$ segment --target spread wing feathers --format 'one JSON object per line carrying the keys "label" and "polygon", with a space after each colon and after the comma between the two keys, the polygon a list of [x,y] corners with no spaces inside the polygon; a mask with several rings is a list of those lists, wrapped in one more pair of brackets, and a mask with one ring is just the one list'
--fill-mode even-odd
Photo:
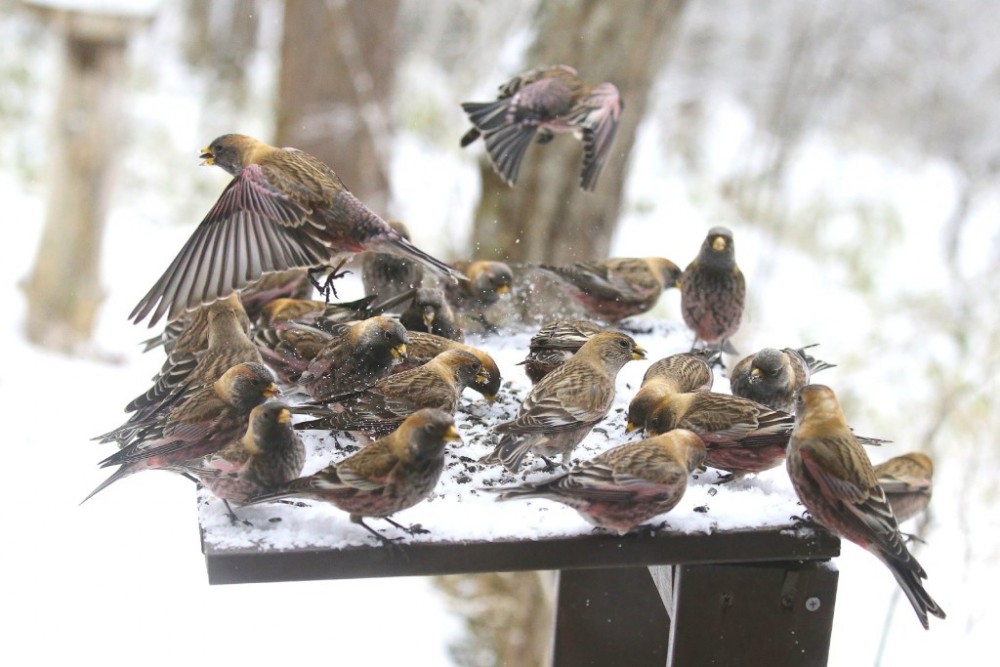
{"label": "spread wing feathers", "polygon": [[161,277],[137,305],[129,316],[137,323],[151,314],[149,326],[153,326],[165,314],[171,321],[185,310],[220,299],[248,285],[266,273],[322,265],[331,253],[321,240],[322,228],[309,220],[310,210],[276,190],[267,183],[259,166],[251,165],[234,178]]}
{"label": "spread wing feathers", "polygon": [[497,130],[483,133],[488,157],[497,172],[508,185],[514,185],[517,180],[521,163],[527,148],[531,143],[537,131],[537,125],[531,124],[511,124],[502,126]]}
{"label": "spread wing feathers", "polygon": [[613,84],[604,83],[595,87],[582,105],[586,110],[586,119],[582,127],[582,138],[584,149],[583,165],[581,176],[580,187],[585,190],[592,191],[606,163],[617,132],[623,106],[617,89]]}

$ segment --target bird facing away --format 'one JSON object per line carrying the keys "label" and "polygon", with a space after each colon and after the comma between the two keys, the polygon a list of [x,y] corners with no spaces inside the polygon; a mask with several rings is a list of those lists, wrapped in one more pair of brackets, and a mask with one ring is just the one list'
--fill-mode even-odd
{"label": "bird facing away", "polygon": [[448,302],[443,290],[436,288],[422,287],[415,290],[411,303],[402,313],[399,320],[408,331],[422,331],[460,342],[464,340],[464,334],[456,319],[455,314]]}
{"label": "bird facing away", "polygon": [[794,423],[792,415],[771,409],[748,399],[709,391],[667,394],[650,413],[646,423],[646,433],[655,435],[677,428],[688,429],[698,434],[707,445],[706,465],[732,474],[726,480],[752,473],[757,473],[777,467],[785,459],[788,440]]}
{"label": "bird facing away", "polygon": [[497,362],[486,352],[478,348],[429,333],[408,331],[409,343],[407,349],[406,359],[391,369],[393,373],[402,372],[423,365],[445,350],[458,349],[471,353],[481,362],[482,370],[468,387],[483,395],[488,401],[494,402],[501,388],[502,378]]}
{"label": "bird facing away", "polygon": [[569,288],[574,298],[585,308],[589,315],[612,325],[625,318],[647,312],[655,306],[664,290],[677,287],[682,271],[676,264],[662,257],[614,258],[601,261],[582,262],[563,266],[542,265],[541,268],[554,274]]}
{"label": "bird facing away", "polygon": [[[368,252],[363,255],[361,276],[365,294],[371,296],[377,296],[378,300],[383,300],[403,293],[420,286],[423,279],[423,267],[419,264],[396,254],[373,252]],[[412,241],[407,227],[402,221],[389,221],[389,225],[407,241]]]}
{"label": "bird facing away", "polygon": [[643,377],[641,387],[629,404],[626,432],[645,428],[649,415],[664,398],[670,394],[707,391],[711,389],[714,379],[710,364],[704,355],[696,353],[680,353],[661,359],[650,365]]}
{"label": "bird facing away", "polygon": [[681,428],[668,433],[615,447],[573,467],[566,473],[542,482],[525,484],[517,487],[495,490],[501,492],[498,500],[543,498],[562,503],[574,509],[593,526],[611,529],[623,535],[654,516],[668,512],[676,506],[686,490],[689,473],[702,466],[706,455],[704,443],[696,434]]}
{"label": "bird facing away", "polygon": [[142,470],[157,469],[175,470],[178,465],[192,462],[217,452],[245,433],[248,416],[253,408],[279,393],[271,371],[265,366],[255,363],[241,363],[230,368],[214,382],[190,387],[182,392],[177,392],[168,405],[140,428],[130,444],[102,461],[101,467],[119,465],[118,470],[91,492],[83,502],[118,480]]}
{"label": "bird facing away", "polygon": [[466,147],[482,135],[488,158],[496,173],[510,186],[515,185],[523,157],[533,139],[542,144],[550,141],[555,133],[572,132],[582,140],[584,152],[580,186],[585,191],[593,191],[609,156],[623,109],[623,104],[617,87],[607,82],[594,85],[583,83],[574,68],[564,65],[554,65],[533,69],[521,74],[500,86],[497,101],[483,103],[467,102],[461,105],[474,127],[462,137],[461,146]]}
{"label": "bird facing away", "polygon": [[[300,406],[292,410],[321,418],[296,424],[297,429],[326,429],[384,435],[398,427],[406,417],[423,408],[433,408],[454,415],[462,391],[482,375],[482,364],[475,355],[460,349],[452,349],[445,351],[420,367],[384,378],[365,390],[348,395],[331,397],[330,402],[339,404],[343,411],[335,412],[328,409]],[[487,381],[482,376],[479,381]]]}
{"label": "bird facing away", "polygon": [[366,517],[384,518],[403,528],[387,517],[421,502],[431,494],[443,470],[445,443],[461,441],[451,414],[433,409],[423,409],[413,413],[390,434],[363,447],[359,452],[312,475],[291,481],[269,493],[254,498],[250,502],[254,504],[294,497],[327,502],[350,514],[350,520],[366,529],[382,541],[386,538],[363,522]]}
{"label": "bird facing away", "polygon": [[929,627],[928,614],[944,619],[945,613],[924,589],[921,580],[927,578],[924,569],[907,549],[891,507],[864,450],[851,431],[834,392],[824,385],[808,385],[799,392],[793,435],[790,439],[786,467],[797,495],[814,520],[835,534],[851,541],[870,552],[887,566],[906,595],[925,629]]}
{"label": "bird facing away", "polygon": [[724,227],[717,226],[710,229],[697,256],[685,269],[680,280],[682,317],[687,326],[694,332],[697,339],[712,347],[727,348],[726,341],[736,333],[740,326],[745,304],[746,289],[744,276],[736,263],[732,231]]}
{"label": "bird facing away", "polygon": [[805,352],[806,348],[785,348],[780,350],[773,348],[764,348],[755,353],[744,358],[736,364],[730,376],[730,387],[734,395],[750,399],[774,409],[794,414],[796,399],[799,389],[808,384],[813,373],[834,366],[815,358]]}
{"label": "bird facing away", "polygon": [[217,165],[234,177],[162,276],[134,308],[130,316],[137,323],[150,315],[150,327],[166,315],[169,321],[188,310],[237,292],[266,274],[297,268],[314,268],[334,265],[338,260],[366,250],[393,253],[418,262],[449,278],[461,278],[445,264],[415,247],[347,190],[334,171],[320,160],[298,149],[273,147],[246,135],[228,134],[217,138],[201,152],[204,165]]}
{"label": "bird facing away", "polygon": [[306,456],[304,444],[291,423],[291,413],[284,403],[268,401],[254,408],[250,413],[246,432],[240,439],[196,464],[181,469],[194,475],[213,495],[227,502],[243,503],[280,485],[287,483],[301,475]]}
{"label": "bird facing away", "polygon": [[873,467],[876,478],[882,488],[898,522],[903,522],[925,510],[931,498],[933,486],[933,462],[927,455],[920,452],[912,452],[892,458]]}
{"label": "bird facing away", "polygon": [[534,385],[543,377],[566,361],[594,335],[607,329],[588,320],[559,320],[544,325],[530,340],[528,356],[519,364],[524,365],[526,374]]}
{"label": "bird facing away", "polygon": [[499,460],[507,470],[516,473],[529,450],[543,457],[561,454],[564,464],[574,447],[588,435],[595,425],[605,418],[614,400],[616,375],[631,360],[645,358],[645,352],[630,336],[615,332],[603,332],[593,336],[564,364],[551,372],[535,385],[520,407],[514,420],[497,425],[493,429],[502,436],[488,460]]}

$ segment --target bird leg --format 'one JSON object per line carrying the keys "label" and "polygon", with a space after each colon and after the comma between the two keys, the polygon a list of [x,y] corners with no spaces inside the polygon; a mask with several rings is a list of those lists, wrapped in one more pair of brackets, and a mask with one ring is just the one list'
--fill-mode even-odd
{"label": "bird leg", "polygon": [[408,527],[402,525],[388,517],[381,517],[381,518],[397,528],[407,533],[412,536],[419,534],[428,534],[432,531],[423,528],[420,524],[414,524]]}
{"label": "bird leg", "polygon": [[252,523],[247,520],[242,520],[237,516],[229,503],[227,499],[221,499],[226,509],[229,518],[232,525],[236,525],[240,523],[247,526],[252,527]]}
{"label": "bird leg", "polygon": [[[339,261],[336,266],[329,266],[313,267],[308,269],[307,274],[309,281],[320,293],[328,304],[331,296],[339,298],[334,285],[334,281],[345,276],[351,272],[348,270],[341,270],[347,260],[346,258]],[[321,283],[315,276],[326,274],[324,279]]]}
{"label": "bird leg", "polygon": [[365,523],[361,516],[351,515],[350,519],[352,523],[354,523],[362,527],[377,538],[381,542],[386,545],[393,545],[393,543],[402,539],[403,538],[389,538],[385,536]]}

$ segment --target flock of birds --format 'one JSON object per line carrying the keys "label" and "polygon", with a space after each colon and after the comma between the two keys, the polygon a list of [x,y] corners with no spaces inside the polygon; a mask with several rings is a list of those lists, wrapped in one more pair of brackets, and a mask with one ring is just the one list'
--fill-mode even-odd
{"label": "flock of birds", "polygon": [[[98,439],[120,447],[99,465],[118,469],[87,498],[128,475],[151,469],[174,471],[194,479],[231,507],[302,497],[330,503],[383,542],[389,540],[364,520],[378,517],[407,532],[391,515],[430,497],[442,472],[446,445],[459,439],[453,417],[466,387],[492,401],[502,389],[499,368],[487,352],[463,343],[464,322],[497,331],[484,312],[512,290],[514,269],[502,262],[474,261],[448,265],[413,246],[403,223],[386,222],[353,196],[327,164],[295,148],[277,148],[245,135],[226,134],[202,150],[203,164],[220,166],[234,177],[205,218],[130,316],[135,322],[168,320],[163,332],[146,342],[148,348],[163,347],[167,357],[149,389],[127,404],[128,421]],[[566,504],[595,526],[624,534],[677,506],[692,472],[707,466],[724,472],[727,479],[761,472],[785,463],[794,488],[813,521],[869,550],[889,567],[926,628],[929,615],[946,616],[922,587],[925,572],[909,552],[897,522],[921,512],[930,498],[932,463],[923,453],[910,453],[873,468],[861,445],[881,442],[854,435],[831,388],[811,383],[811,375],[830,367],[803,348],[765,348],[738,361],[729,373],[731,393],[712,392],[713,369],[741,324],[746,293],[730,229],[714,226],[686,269],[660,257],[621,258],[541,268],[572,295],[590,318],[550,320],[533,336],[523,366],[533,385],[513,419],[495,426],[496,446],[485,461],[516,472],[528,456],[542,457],[551,471],[559,454],[564,470],[543,481],[496,489],[498,501],[537,497]],[[494,170],[513,187],[528,144],[549,142],[557,132],[574,132],[584,144],[580,189],[593,190],[610,150],[623,106],[614,84],[585,85],[570,66],[532,69],[501,86],[497,101],[462,104],[474,127],[461,139],[463,147],[481,137]],[[689,351],[652,362],[629,406],[627,428],[645,437],[610,448],[591,460],[570,464],[574,447],[609,415],[619,370],[647,353],[616,324],[652,308],[666,289],[680,289],[682,315],[696,342]],[[357,434],[371,440],[358,451],[309,476],[301,476],[306,454],[299,432],[308,428]],[[330,303],[346,260],[363,251],[364,299]]]}

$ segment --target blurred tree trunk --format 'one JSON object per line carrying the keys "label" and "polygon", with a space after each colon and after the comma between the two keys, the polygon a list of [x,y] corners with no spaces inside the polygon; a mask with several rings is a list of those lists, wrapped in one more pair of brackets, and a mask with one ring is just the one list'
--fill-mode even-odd
{"label": "blurred tree trunk", "polygon": [[391,138],[391,116],[389,109],[399,51],[397,34],[398,0],[368,0],[364,2],[329,0],[324,4],[305,0],[286,0],[278,91],[277,128],[277,145],[296,147],[315,155],[330,165],[350,190],[376,212],[383,215],[389,200],[389,142]]}
{"label": "blurred tree trunk", "polygon": [[129,37],[146,21],[141,16],[119,17],[109,13],[97,14],[35,7],[39,14],[61,34],[64,46],[63,71],[56,107],[51,153],[47,161],[51,178],[43,233],[31,273],[24,286],[27,302],[26,337],[33,343],[65,352],[80,351],[91,339],[98,307],[105,296],[99,281],[101,239],[110,196],[115,158],[123,135],[123,82],[126,77],[126,49]]}
{"label": "blurred tree trunk", "polygon": [[189,64],[210,74],[209,93],[203,102],[216,108],[204,115],[213,118],[218,125],[218,114],[234,109],[242,109],[247,104],[249,93],[249,64],[258,45],[258,25],[260,17],[260,0],[215,0],[208,2],[201,0],[186,0],[184,8],[185,29],[184,34],[184,57]]}
{"label": "blurred tree trunk", "polygon": [[463,667],[478,667],[484,665],[528,667],[545,667],[551,663],[555,625],[556,580],[554,571],[528,571],[439,576],[434,578],[436,586],[445,594],[452,609],[465,617],[468,634],[449,648],[457,664]]}
{"label": "blurred tree trunk", "polygon": [[528,149],[516,187],[510,189],[493,173],[484,156],[481,162],[482,197],[475,217],[473,241],[479,257],[509,261],[562,263],[606,257],[621,208],[629,154],[658,74],[663,70],[686,0],[635,0],[626,5],[598,0],[558,0],[540,4],[535,41],[527,53],[524,69],[551,64],[567,64],[575,67],[587,82],[611,81],[619,88],[625,107],[613,150],[594,192],[588,193],[578,188],[582,159],[581,143],[561,135],[546,146]]}

